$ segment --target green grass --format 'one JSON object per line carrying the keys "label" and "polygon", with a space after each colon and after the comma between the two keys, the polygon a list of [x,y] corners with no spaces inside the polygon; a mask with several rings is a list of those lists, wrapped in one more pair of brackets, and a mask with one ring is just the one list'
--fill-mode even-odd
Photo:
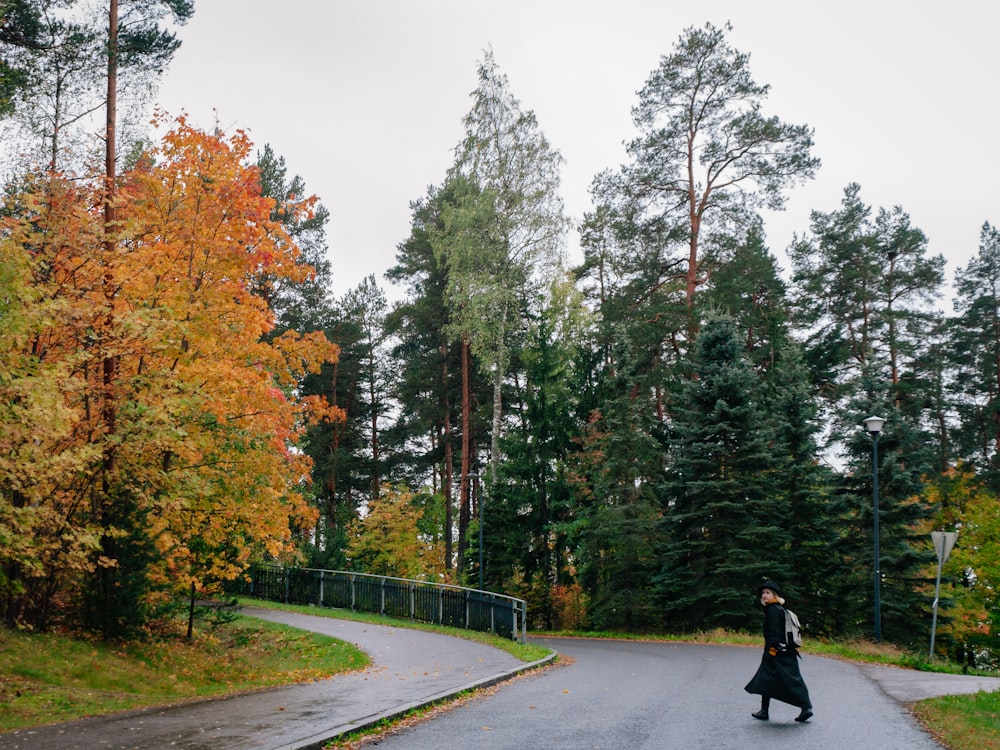
{"label": "green grass", "polygon": [[55,633],[34,634],[0,629],[0,730],[23,728],[146,706],[167,704],[195,698],[227,694],[325,677],[366,666],[370,658],[354,646],[335,639],[245,617],[241,617],[211,634],[199,634],[191,641],[175,636],[159,636],[122,645],[86,640]]}
{"label": "green grass", "polygon": [[914,712],[920,720],[938,740],[951,750],[1000,750],[1000,692],[982,692],[969,696],[948,696],[931,699],[916,704]]}

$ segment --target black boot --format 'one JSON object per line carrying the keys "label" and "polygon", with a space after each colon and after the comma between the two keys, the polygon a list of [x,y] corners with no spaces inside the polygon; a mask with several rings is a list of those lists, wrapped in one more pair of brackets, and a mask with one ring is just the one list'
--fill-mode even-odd
{"label": "black boot", "polygon": [[765,721],[769,720],[769,708],[770,698],[765,696],[761,701],[761,709],[757,712],[751,714],[753,718]]}
{"label": "black boot", "polygon": [[813,715],[812,706],[807,706],[802,708],[800,713],[795,719],[795,721],[800,722],[805,722],[809,720]]}

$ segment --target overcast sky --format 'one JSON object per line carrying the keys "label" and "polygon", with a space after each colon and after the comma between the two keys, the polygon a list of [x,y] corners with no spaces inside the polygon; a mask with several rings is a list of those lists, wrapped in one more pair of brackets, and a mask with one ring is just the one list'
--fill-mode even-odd
{"label": "overcast sky", "polygon": [[381,277],[394,262],[397,245],[409,235],[410,202],[442,182],[462,133],[461,117],[470,109],[477,65],[488,45],[523,108],[533,110],[546,137],[565,159],[561,185],[568,213],[576,220],[590,207],[589,187],[595,174],[624,162],[623,142],[634,136],[630,111],[645,80],[687,27],[731,22],[730,44],[749,54],[754,79],[771,86],[764,113],[815,128],[815,152],[824,162],[815,180],[790,192],[787,211],[766,217],[768,244],[787,271],[784,251],[794,234],[808,231],[810,210],[835,211],[849,182],[860,183],[862,201],[876,208],[900,205],[929,237],[930,252],[947,257],[948,279],[977,252],[982,223],[1000,224],[995,178],[1000,172],[997,146],[1000,1],[962,0],[947,4],[891,0],[842,0],[836,4],[793,0],[687,0],[505,0],[196,0],[194,18],[178,32],[183,42],[162,83],[158,100],[171,115],[185,111],[197,126],[246,129],[259,148],[268,142],[332,213],[328,236],[337,296],[358,284],[369,273]]}

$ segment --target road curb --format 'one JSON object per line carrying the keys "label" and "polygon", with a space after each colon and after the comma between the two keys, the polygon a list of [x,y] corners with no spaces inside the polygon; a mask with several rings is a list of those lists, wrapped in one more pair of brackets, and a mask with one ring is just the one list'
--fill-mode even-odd
{"label": "road curb", "polygon": [[403,718],[411,712],[441,704],[467,692],[489,688],[525,673],[546,667],[556,660],[559,654],[553,651],[546,657],[510,670],[506,670],[452,689],[446,690],[432,696],[336,726],[323,731],[321,736],[317,736],[280,746],[274,750],[323,750],[326,744],[352,733],[363,731],[384,722],[391,722]]}

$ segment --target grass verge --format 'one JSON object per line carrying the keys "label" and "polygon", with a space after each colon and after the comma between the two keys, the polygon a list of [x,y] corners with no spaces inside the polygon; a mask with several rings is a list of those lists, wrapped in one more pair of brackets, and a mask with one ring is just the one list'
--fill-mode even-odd
{"label": "grass verge", "polygon": [[950,750],[1000,750],[1000,692],[981,692],[973,695],[947,696],[922,701],[913,707],[913,712],[929,731]]}
{"label": "grass verge", "polygon": [[168,704],[196,698],[232,694],[276,685],[318,679],[368,665],[369,657],[352,645],[328,637],[246,617],[241,617],[212,633],[197,634],[191,642],[179,636],[159,636],[123,644],[79,639],[56,633],[35,634],[0,629],[0,732],[147,706]]}

